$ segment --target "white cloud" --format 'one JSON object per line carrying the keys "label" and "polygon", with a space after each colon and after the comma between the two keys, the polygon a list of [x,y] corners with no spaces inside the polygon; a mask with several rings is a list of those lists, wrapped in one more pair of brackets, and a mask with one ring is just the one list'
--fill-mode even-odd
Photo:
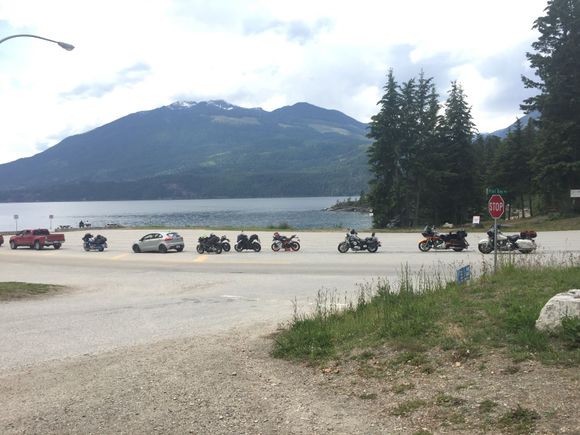
{"label": "white cloud", "polygon": [[[435,76],[440,94],[444,96],[450,80],[456,79],[463,85],[480,131],[490,131],[507,126],[519,112],[519,91],[508,101],[502,89],[504,82],[514,87],[524,69],[525,49],[538,36],[531,29],[534,19],[543,14],[546,0],[521,0],[476,2],[461,0],[360,1],[332,0],[307,1],[225,0],[101,0],[97,5],[73,0],[0,0],[0,39],[11,34],[30,33],[64,41],[77,46],[71,53],[30,38],[15,38],[0,45],[0,163],[29,156],[71,134],[80,133],[136,111],[148,110],[182,99],[224,99],[234,104],[263,107],[268,110],[301,101],[339,110],[364,122],[376,113],[387,70],[392,66],[400,82],[424,69],[427,76]],[[504,53],[513,53],[513,67],[506,70]]]}

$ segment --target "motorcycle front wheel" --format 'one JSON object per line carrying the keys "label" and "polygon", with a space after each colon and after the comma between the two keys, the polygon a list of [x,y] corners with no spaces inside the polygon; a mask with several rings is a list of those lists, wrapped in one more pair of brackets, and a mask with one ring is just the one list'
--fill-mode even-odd
{"label": "motorcycle front wheel", "polygon": [[204,249],[202,245],[200,244],[199,243],[196,247],[196,251],[200,254],[203,254],[204,253]]}
{"label": "motorcycle front wheel", "polygon": [[420,251],[425,252],[429,251],[431,249],[431,245],[425,240],[424,240],[420,242],[419,241],[418,247]]}
{"label": "motorcycle front wheel", "polygon": [[347,252],[349,248],[349,244],[346,242],[341,242],[338,246],[338,251],[341,253],[345,253]]}
{"label": "motorcycle front wheel", "polygon": [[277,252],[280,250],[280,244],[276,242],[272,243],[271,247],[272,251]]}
{"label": "motorcycle front wheel", "polygon": [[493,246],[488,242],[478,243],[478,249],[481,253],[486,254],[488,254],[492,252],[493,250]]}
{"label": "motorcycle front wheel", "polygon": [[237,245],[234,245],[234,250],[237,252],[242,252],[243,249],[242,248],[239,244],[235,244]]}

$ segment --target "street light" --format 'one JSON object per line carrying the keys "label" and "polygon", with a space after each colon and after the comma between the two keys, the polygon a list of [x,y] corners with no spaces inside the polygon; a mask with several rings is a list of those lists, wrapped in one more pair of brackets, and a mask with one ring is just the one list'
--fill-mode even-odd
{"label": "street light", "polygon": [[65,50],[70,51],[74,49],[74,46],[70,44],[63,42],[57,41],[43,37],[35,35],[29,34],[15,34],[17,35],[13,35],[0,39],[0,43],[1,43],[7,40],[18,37],[29,37],[36,38],[44,40],[55,43]]}

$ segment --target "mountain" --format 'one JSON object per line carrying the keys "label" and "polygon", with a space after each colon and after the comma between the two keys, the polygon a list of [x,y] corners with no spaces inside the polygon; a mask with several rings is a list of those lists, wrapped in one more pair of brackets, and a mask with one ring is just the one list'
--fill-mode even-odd
{"label": "mountain", "polygon": [[152,110],[134,113],[85,133],[69,137],[35,156],[0,165],[0,201],[43,201],[234,197],[353,195],[366,189],[369,176],[366,151],[370,141],[366,136],[367,126],[338,111],[325,109],[306,103],[299,103],[268,112],[258,108],[242,108],[223,101],[179,102]]}
{"label": "mountain", "polygon": [[[515,128],[516,121],[508,127],[498,130],[497,130],[487,135],[492,135],[497,136],[501,138],[505,138],[511,130]],[[519,119],[521,123],[522,127],[525,127],[531,119],[535,120],[540,117],[540,113],[536,111],[530,113],[525,115]]]}

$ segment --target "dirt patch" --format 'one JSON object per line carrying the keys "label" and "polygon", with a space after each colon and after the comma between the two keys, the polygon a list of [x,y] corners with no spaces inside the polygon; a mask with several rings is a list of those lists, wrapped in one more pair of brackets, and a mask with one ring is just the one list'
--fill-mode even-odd
{"label": "dirt patch", "polygon": [[580,372],[576,369],[547,367],[533,362],[514,364],[497,353],[462,362],[447,360],[444,355],[429,355],[423,360],[406,360],[385,349],[379,354],[365,353],[326,367],[313,367],[272,359],[269,355],[272,338],[256,335],[256,330],[168,341],[50,363],[23,369],[5,371],[0,376],[0,432],[4,434],[35,433],[252,433],[283,433],[302,434],[325,433],[447,433],[518,432],[509,417],[521,421],[519,414],[508,414],[520,407],[531,423],[526,433],[579,433],[580,417],[578,413]]}

